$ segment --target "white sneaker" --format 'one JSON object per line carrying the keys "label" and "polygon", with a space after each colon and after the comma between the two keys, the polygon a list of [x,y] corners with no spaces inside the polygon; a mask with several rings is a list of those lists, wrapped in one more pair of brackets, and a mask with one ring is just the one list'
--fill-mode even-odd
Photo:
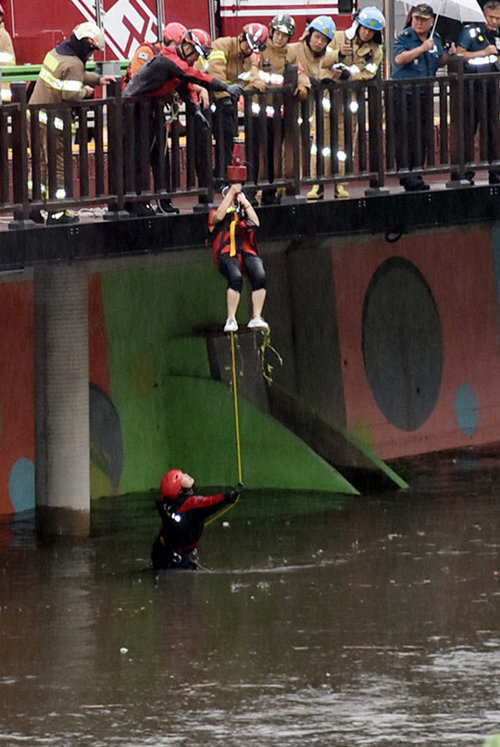
{"label": "white sneaker", "polygon": [[268,330],[270,325],[266,322],[262,317],[259,316],[252,318],[249,322],[247,326],[249,329]]}
{"label": "white sneaker", "polygon": [[224,328],[224,332],[228,333],[229,332],[236,332],[238,329],[238,324],[235,318],[228,318],[226,321]]}

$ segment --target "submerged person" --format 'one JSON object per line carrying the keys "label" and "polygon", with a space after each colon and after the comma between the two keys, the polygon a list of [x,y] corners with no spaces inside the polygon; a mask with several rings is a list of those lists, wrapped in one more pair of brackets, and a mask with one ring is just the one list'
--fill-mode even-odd
{"label": "submerged person", "polygon": [[236,316],[243,285],[243,271],[248,276],[251,285],[252,317],[247,326],[250,329],[266,331],[270,325],[261,317],[266,295],[266,274],[263,262],[259,255],[255,237],[255,230],[259,225],[259,219],[253,207],[242,191],[242,183],[235,183],[228,188],[218,208],[211,211],[209,215],[209,229],[211,233],[214,260],[218,269],[228,282],[227,295],[227,317],[223,332],[236,332],[238,328]]}
{"label": "submerged person", "polygon": [[152,565],[155,570],[166,569],[179,569],[196,570],[198,566],[196,561],[197,551],[205,525],[205,521],[225,507],[235,504],[244,487],[240,482],[236,487],[224,493],[208,496],[197,495],[194,491],[194,478],[180,469],[172,469],[163,476],[160,489],[161,494],[157,500],[156,505],[161,517],[162,525],[159,535],[154,542],[151,555]]}

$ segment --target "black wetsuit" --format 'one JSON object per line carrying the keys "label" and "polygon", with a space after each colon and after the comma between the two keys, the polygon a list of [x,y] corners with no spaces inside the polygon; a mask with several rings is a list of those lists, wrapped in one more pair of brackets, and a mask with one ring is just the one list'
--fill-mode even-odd
{"label": "black wetsuit", "polygon": [[154,570],[174,568],[195,570],[197,566],[196,561],[196,549],[199,544],[207,518],[219,512],[222,508],[235,502],[238,496],[235,491],[209,496],[193,495],[193,489],[181,491],[177,500],[159,499],[156,504],[162,520],[162,528],[159,535],[153,544],[151,557]]}

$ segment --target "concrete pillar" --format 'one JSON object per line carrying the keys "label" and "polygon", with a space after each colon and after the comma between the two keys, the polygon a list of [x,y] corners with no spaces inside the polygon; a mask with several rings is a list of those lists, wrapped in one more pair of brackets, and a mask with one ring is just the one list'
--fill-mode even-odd
{"label": "concrete pillar", "polygon": [[89,392],[88,337],[88,279],[85,267],[81,265],[58,264],[48,265],[35,265],[34,289],[35,293],[35,369],[36,505],[38,528],[44,534],[88,535],[90,526]]}

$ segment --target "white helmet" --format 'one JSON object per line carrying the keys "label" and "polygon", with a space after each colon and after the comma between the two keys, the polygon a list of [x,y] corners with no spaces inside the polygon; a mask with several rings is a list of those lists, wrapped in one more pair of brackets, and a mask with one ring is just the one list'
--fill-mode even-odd
{"label": "white helmet", "polygon": [[96,49],[103,50],[105,45],[105,41],[104,32],[93,22],[87,21],[78,25],[74,28],[73,33],[78,40],[87,39],[91,45]]}

